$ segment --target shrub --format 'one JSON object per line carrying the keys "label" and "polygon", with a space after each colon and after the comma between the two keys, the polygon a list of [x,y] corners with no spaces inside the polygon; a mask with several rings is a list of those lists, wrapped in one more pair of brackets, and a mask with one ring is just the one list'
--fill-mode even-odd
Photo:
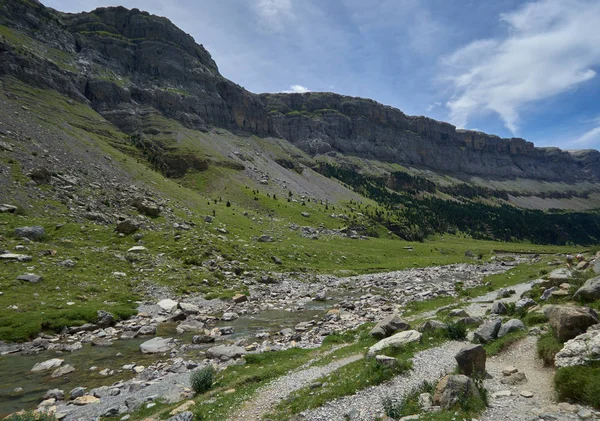
{"label": "shrub", "polygon": [[31,411],[28,411],[21,414],[14,414],[4,419],[10,421],[57,421],[56,416],[44,413],[35,413]]}
{"label": "shrub", "polygon": [[448,323],[446,329],[447,335],[449,339],[456,340],[462,340],[466,338],[467,328],[465,324],[458,322],[460,323]]}
{"label": "shrub", "polygon": [[557,353],[563,348],[563,344],[558,341],[555,337],[552,332],[548,332],[538,338],[537,345],[537,352],[539,357],[544,361],[544,365],[548,366],[552,366],[554,363],[554,358]]}
{"label": "shrub", "polygon": [[600,409],[600,364],[596,363],[594,365],[578,366],[559,368],[556,373],[554,381],[556,390],[560,401],[568,400],[585,404],[595,407],[596,409]]}
{"label": "shrub", "polygon": [[201,394],[209,390],[213,386],[214,371],[213,367],[209,365],[209,366],[197,370],[190,375],[190,382],[191,386],[196,393]]}

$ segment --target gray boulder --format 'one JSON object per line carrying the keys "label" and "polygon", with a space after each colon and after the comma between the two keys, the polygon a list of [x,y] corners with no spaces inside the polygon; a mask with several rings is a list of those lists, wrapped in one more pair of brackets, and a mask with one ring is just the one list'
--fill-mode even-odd
{"label": "gray boulder", "polygon": [[155,338],[145,342],[140,345],[140,351],[145,354],[160,353],[170,352],[174,343],[174,339],[170,338],[155,337]]}
{"label": "gray boulder", "polygon": [[447,375],[441,379],[436,388],[433,398],[433,404],[439,406],[444,409],[450,409],[461,400],[468,399],[473,397],[480,398],[479,392],[473,380],[467,376],[458,374],[460,375]]}
{"label": "gray boulder", "polygon": [[44,237],[45,233],[45,229],[41,226],[24,226],[22,227],[15,228],[14,235],[20,238],[27,238],[31,240],[38,240]]}
{"label": "gray boulder", "polygon": [[476,344],[469,344],[461,349],[455,356],[460,373],[469,376],[473,374],[485,374],[486,356],[486,352],[482,345]]}
{"label": "gray boulder", "polygon": [[140,226],[135,222],[129,219],[119,222],[116,226],[115,231],[122,234],[129,235],[134,233],[139,230]]}
{"label": "gray boulder", "polygon": [[518,319],[512,319],[507,322],[501,326],[500,330],[498,332],[497,337],[500,338],[511,332],[520,330],[524,330],[527,328],[526,327],[522,321]]}
{"label": "gray boulder", "polygon": [[23,281],[31,283],[38,283],[42,281],[43,280],[42,276],[31,273],[27,274],[18,276],[17,279]]}
{"label": "gray boulder", "polygon": [[470,316],[466,311],[465,309],[460,308],[458,309],[449,310],[451,311],[448,313],[448,317],[470,317]]}
{"label": "gray boulder", "polygon": [[45,184],[50,183],[52,175],[52,174],[47,168],[43,167],[39,167],[34,169],[28,174],[30,178],[38,184]]}
{"label": "gray boulder", "polygon": [[493,314],[497,314],[502,315],[507,314],[508,311],[506,306],[503,302],[499,301],[495,301],[497,302],[494,302],[491,309],[491,313]]}
{"label": "gray boulder", "polygon": [[192,343],[197,344],[211,343],[215,341],[215,338],[209,335],[194,335],[192,339]]}
{"label": "gray boulder", "polygon": [[97,319],[96,324],[101,327],[107,327],[111,326],[114,322],[114,315],[111,313],[104,310],[98,310],[97,313]]}
{"label": "gray boulder", "polygon": [[189,411],[185,411],[185,412],[180,413],[167,419],[167,421],[193,421],[194,417],[193,413]]}
{"label": "gray boulder", "polygon": [[443,329],[447,328],[447,324],[437,320],[428,320],[421,326],[419,330],[422,332],[429,330],[442,329]]}
{"label": "gray boulder", "polygon": [[597,313],[593,310],[589,308],[563,305],[544,306],[544,314],[548,317],[550,326],[552,327],[556,338],[561,342],[565,342],[570,339],[574,338],[580,334],[585,333],[589,326],[600,323]]}
{"label": "gray boulder", "polygon": [[377,339],[382,339],[386,337],[391,336],[394,332],[399,331],[403,331],[409,329],[410,325],[408,323],[401,319],[399,315],[392,315],[385,318],[378,323],[370,332],[371,336]]}
{"label": "gray boulder", "polygon": [[247,351],[243,347],[231,345],[217,345],[219,346],[212,347],[207,350],[206,353],[207,358],[218,359],[224,361],[241,357],[246,355]]}
{"label": "gray boulder", "polygon": [[561,367],[583,365],[600,360],[600,324],[589,327],[586,332],[566,342],[562,350],[557,353],[555,357],[555,365],[557,368]]}
{"label": "gray boulder", "polygon": [[515,305],[516,309],[527,308],[535,306],[537,304],[533,299],[529,298],[522,298],[516,302]]}
{"label": "gray boulder", "polygon": [[412,343],[420,342],[422,334],[415,330],[408,330],[396,334],[392,336],[381,340],[369,348],[367,353],[367,357],[373,357],[378,354],[383,350],[390,347],[394,347],[398,348],[406,345]]}
{"label": "gray boulder", "polygon": [[547,288],[543,293],[539,299],[545,301],[552,296],[552,293],[558,289],[557,287],[553,286],[554,287]]}
{"label": "gray boulder", "polygon": [[157,328],[155,325],[146,325],[141,327],[140,327],[136,334],[136,336],[143,336],[152,335],[156,334]]}
{"label": "gray boulder", "polygon": [[588,279],[575,293],[573,297],[575,300],[594,301],[600,299],[600,276],[594,278]]}
{"label": "gray boulder", "polygon": [[480,343],[485,344],[497,338],[501,325],[501,319],[497,319],[485,323],[474,332],[474,338],[478,340]]}

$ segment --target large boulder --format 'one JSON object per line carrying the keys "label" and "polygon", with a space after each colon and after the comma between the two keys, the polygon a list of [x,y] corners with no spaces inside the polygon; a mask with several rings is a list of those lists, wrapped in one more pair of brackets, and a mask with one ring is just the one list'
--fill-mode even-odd
{"label": "large boulder", "polygon": [[115,230],[116,232],[128,235],[135,233],[140,228],[139,224],[134,221],[130,219],[125,219],[117,224]]}
{"label": "large boulder", "polygon": [[474,333],[474,338],[480,342],[480,343],[485,344],[497,338],[501,325],[501,319],[496,319],[487,322],[477,329]]}
{"label": "large boulder", "polygon": [[501,326],[500,330],[498,332],[497,337],[500,338],[511,332],[517,331],[520,330],[524,330],[527,328],[526,327],[522,321],[518,319],[512,319],[507,322]]}
{"label": "large boulder", "polygon": [[590,362],[600,360],[600,324],[589,327],[586,332],[566,342],[562,350],[557,353],[555,357],[555,366],[560,367],[584,365]]}
{"label": "large boulder", "polygon": [[15,236],[21,238],[27,238],[31,240],[39,240],[43,238],[45,234],[45,229],[41,226],[24,226],[15,228],[14,233]]}
{"label": "large boulder", "polygon": [[206,352],[206,358],[218,359],[224,361],[241,357],[246,355],[247,351],[243,347],[231,345],[220,345],[213,347],[209,348]]}
{"label": "large boulder", "polygon": [[98,310],[97,313],[97,320],[96,322],[98,326],[103,327],[107,327],[111,326],[114,322],[114,315],[111,313],[104,310]]}
{"label": "large boulder", "polygon": [[548,318],[550,326],[552,327],[556,338],[561,342],[565,342],[576,337],[578,335],[584,333],[589,326],[600,323],[598,316],[595,311],[589,308],[563,305],[552,305],[544,307],[544,313]]}
{"label": "large boulder", "polygon": [[145,354],[162,353],[170,352],[174,344],[174,339],[170,338],[155,337],[155,338],[145,342],[140,345],[140,351]]}
{"label": "large boulder", "polygon": [[491,309],[491,313],[494,314],[502,315],[507,314],[508,310],[505,304],[501,301],[498,301],[494,302]]}
{"label": "large boulder", "polygon": [[476,374],[481,375],[485,373],[486,357],[486,352],[482,345],[478,344],[469,344],[461,349],[455,356],[458,365],[459,373],[469,376]]}
{"label": "large boulder", "polygon": [[563,283],[568,282],[573,278],[573,274],[572,270],[565,268],[559,268],[552,271],[548,276],[548,280],[544,280],[540,282],[540,285],[547,288],[553,286],[557,286]]}
{"label": "large boulder", "polygon": [[166,312],[171,312],[177,308],[178,306],[178,302],[170,299],[164,299],[160,301],[157,304],[160,308]]}
{"label": "large boulder", "polygon": [[159,205],[149,198],[140,197],[136,197],[132,202],[132,206],[134,207],[141,213],[151,217],[158,217],[161,211]]}
{"label": "large boulder", "polygon": [[441,379],[436,388],[433,398],[433,404],[441,407],[444,409],[449,409],[451,408],[460,401],[471,398],[480,398],[479,392],[473,380],[469,377],[460,374],[458,375],[447,375]]}
{"label": "large boulder", "polygon": [[600,276],[593,278],[589,279],[577,290],[573,296],[574,300],[594,301],[600,299]]}
{"label": "large boulder", "polygon": [[401,347],[411,343],[420,342],[422,334],[415,330],[408,330],[396,334],[392,336],[381,340],[369,348],[367,353],[367,357],[372,357],[376,355],[386,348],[393,347]]}
{"label": "large boulder", "polygon": [[64,361],[63,359],[55,358],[54,359],[46,360],[46,361],[35,364],[33,368],[30,370],[33,372],[45,371],[47,370],[54,369],[60,366]]}
{"label": "large boulder", "polygon": [[378,323],[370,332],[371,336],[377,339],[382,339],[386,337],[391,336],[394,332],[399,331],[403,331],[408,329],[411,327],[408,323],[401,319],[399,315],[392,315],[385,318]]}

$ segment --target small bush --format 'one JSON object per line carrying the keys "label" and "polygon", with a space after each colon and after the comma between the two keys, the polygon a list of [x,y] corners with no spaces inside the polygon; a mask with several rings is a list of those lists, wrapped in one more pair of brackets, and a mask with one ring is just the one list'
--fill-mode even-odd
{"label": "small bush", "polygon": [[467,332],[467,328],[465,324],[461,323],[448,323],[446,329],[447,335],[449,339],[456,340],[462,340],[466,338]]}
{"label": "small bush", "polygon": [[21,414],[14,414],[4,419],[10,421],[57,421],[56,416],[44,413],[35,413],[31,411],[28,411]]}
{"label": "small bush", "polygon": [[209,390],[213,386],[214,371],[213,367],[209,365],[210,366],[205,367],[194,372],[190,376],[190,382],[191,386],[196,393],[201,394]]}
{"label": "small bush", "polygon": [[558,341],[555,337],[552,332],[548,332],[538,338],[537,345],[537,352],[539,357],[544,361],[544,365],[549,366],[554,365],[554,358],[557,353],[563,348],[563,344]]}
{"label": "small bush", "polygon": [[589,405],[600,410],[600,364],[596,363],[593,365],[564,367],[557,370],[554,381],[556,390],[560,401],[566,400]]}

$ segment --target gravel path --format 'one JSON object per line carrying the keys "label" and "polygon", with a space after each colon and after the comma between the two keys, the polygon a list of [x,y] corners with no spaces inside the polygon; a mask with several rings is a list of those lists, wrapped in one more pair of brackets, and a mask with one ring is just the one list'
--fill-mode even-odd
{"label": "gravel path", "polygon": [[333,362],[327,365],[301,369],[279,378],[258,390],[256,396],[247,402],[229,418],[232,421],[257,421],[262,420],[263,416],[271,411],[281,401],[287,397],[293,392],[309,385],[316,380],[334,371],[343,366],[363,358],[363,354],[356,354]]}
{"label": "gravel path", "polygon": [[345,420],[348,414],[353,421],[371,421],[375,418],[383,416],[382,400],[388,396],[396,398],[409,392],[420,385],[424,380],[436,381],[445,374],[451,371],[456,366],[455,355],[466,343],[451,341],[437,347],[418,352],[413,359],[413,370],[405,376],[399,376],[388,382],[364,389],[353,395],[334,400],[319,408],[301,413],[308,421],[328,421]]}
{"label": "gravel path", "polygon": [[473,317],[481,317],[485,316],[487,310],[491,309],[494,300],[498,300],[505,303],[518,301],[523,293],[530,290],[533,285],[533,281],[514,285],[507,288],[516,291],[510,297],[498,299],[498,290],[491,291],[483,295],[470,300],[471,304],[464,309]]}

